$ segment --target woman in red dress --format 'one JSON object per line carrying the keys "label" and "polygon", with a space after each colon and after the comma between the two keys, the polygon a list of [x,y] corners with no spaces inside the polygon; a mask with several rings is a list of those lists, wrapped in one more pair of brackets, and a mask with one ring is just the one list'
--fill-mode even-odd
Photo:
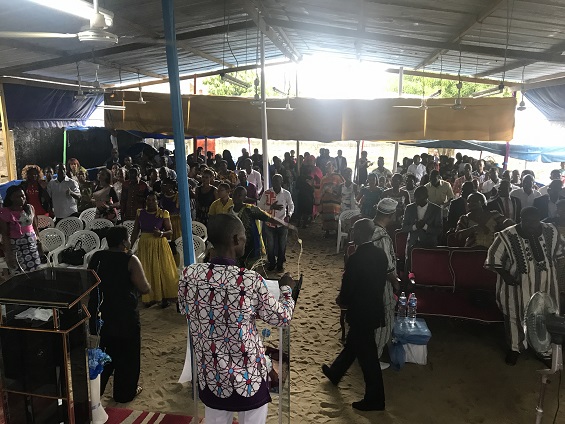
{"label": "woman in red dress", "polygon": [[26,195],[27,199],[27,203],[33,206],[36,215],[48,215],[50,207],[50,199],[45,188],[42,184],[43,175],[40,167],[36,165],[27,165],[22,170],[22,177],[23,181],[21,187]]}

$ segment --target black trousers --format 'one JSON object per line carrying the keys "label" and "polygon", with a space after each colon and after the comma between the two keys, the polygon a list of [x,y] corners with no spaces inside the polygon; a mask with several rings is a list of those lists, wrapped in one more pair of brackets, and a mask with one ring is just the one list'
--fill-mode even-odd
{"label": "black trousers", "polygon": [[348,332],[344,348],[330,367],[332,375],[340,380],[355,360],[357,359],[362,370],[365,384],[365,393],[364,400],[384,407],[385,401],[384,387],[378,355],[378,351],[375,340],[375,330],[368,328],[362,328],[351,326]]}
{"label": "black trousers", "polygon": [[101,375],[101,395],[104,393],[106,386],[111,375],[114,374],[113,389],[113,397],[116,402],[123,403],[129,402],[134,399],[136,393],[140,372],[140,351],[141,347],[140,324],[136,326],[126,333],[119,335],[101,335],[100,346],[111,358],[111,362],[106,364]]}

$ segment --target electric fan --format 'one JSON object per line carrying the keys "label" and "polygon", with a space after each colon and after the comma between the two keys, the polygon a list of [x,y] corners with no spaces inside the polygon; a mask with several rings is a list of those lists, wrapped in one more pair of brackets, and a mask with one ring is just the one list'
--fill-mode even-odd
{"label": "electric fan", "polygon": [[536,292],[531,298],[527,304],[524,318],[524,329],[528,345],[538,353],[543,354],[551,350],[552,356],[552,364],[551,369],[546,369],[537,371],[541,374],[541,385],[538,403],[536,409],[536,424],[541,424],[543,413],[543,404],[546,387],[548,383],[548,376],[553,374],[563,369],[562,350],[562,345],[565,335],[565,317],[559,316],[559,311],[557,306],[551,297],[546,293],[540,292]]}

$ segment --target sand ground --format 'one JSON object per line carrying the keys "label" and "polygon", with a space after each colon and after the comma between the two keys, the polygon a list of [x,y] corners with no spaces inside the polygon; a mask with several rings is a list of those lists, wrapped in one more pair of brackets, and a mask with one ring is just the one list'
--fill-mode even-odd
{"label": "sand ground", "polygon": [[[301,269],[304,274],[304,286],[292,321],[291,364],[291,423],[389,423],[408,424],[499,423],[518,424],[535,422],[535,408],[539,391],[539,376],[536,371],[544,366],[528,352],[521,356],[516,367],[504,365],[503,325],[487,325],[441,318],[426,318],[432,337],[428,345],[428,365],[407,364],[399,371],[388,369],[383,372],[386,395],[386,412],[359,413],[351,408],[351,402],[362,399],[364,386],[360,367],[355,363],[337,388],[332,386],[321,373],[321,365],[332,361],[341,349],[339,329],[339,310],[334,302],[340,284],[343,256],[335,254],[335,238],[322,239],[320,225],[314,224],[309,228],[301,231],[300,236],[304,241]],[[103,403],[108,406],[121,406],[135,409],[195,415],[191,386],[177,383],[184,361],[186,345],[186,321],[171,307],[164,310],[154,307],[141,310],[142,332],[142,394],[129,404],[116,404],[111,398],[111,387],[107,388]],[[552,422],[557,406],[559,376],[554,375],[546,393],[544,422]],[[298,243],[293,239],[289,242],[287,269],[293,274],[297,273]],[[277,423],[277,399],[270,406],[268,423]],[[560,413],[555,422],[565,424],[565,397],[561,397]],[[203,410],[200,404],[200,417]]]}

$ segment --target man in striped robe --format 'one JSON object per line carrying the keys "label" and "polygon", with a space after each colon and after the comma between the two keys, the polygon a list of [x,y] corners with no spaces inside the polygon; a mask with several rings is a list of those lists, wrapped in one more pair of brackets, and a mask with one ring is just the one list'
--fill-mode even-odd
{"label": "man in striped robe", "polygon": [[539,291],[548,293],[557,305],[558,299],[558,294],[556,268],[556,258],[563,256],[564,241],[553,224],[541,223],[538,210],[532,206],[522,209],[521,216],[521,223],[508,228],[497,234],[488,252],[485,267],[498,273],[498,278],[496,286],[496,297],[498,305],[504,316],[506,339],[509,346],[509,350],[506,356],[506,364],[515,365],[520,352],[527,348],[523,327],[523,320],[526,306],[532,295]]}

